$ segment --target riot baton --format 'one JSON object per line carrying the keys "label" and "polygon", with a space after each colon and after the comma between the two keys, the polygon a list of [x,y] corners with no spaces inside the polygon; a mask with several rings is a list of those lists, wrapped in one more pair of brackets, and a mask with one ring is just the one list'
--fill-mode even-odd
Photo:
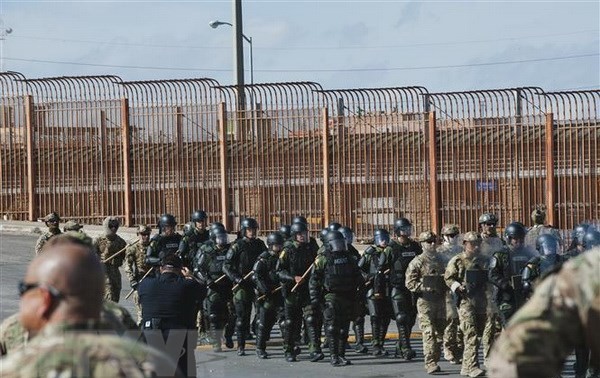
{"label": "riot baton", "polygon": [[[147,271],[149,272],[146,272],[139,282],[138,285],[154,270],[154,267],[150,267],[152,268]],[[131,289],[131,291],[126,295],[125,299],[129,299],[129,298],[133,293],[135,290],[136,289]]]}
{"label": "riot baton", "polygon": [[[373,281],[373,278],[369,279],[366,283],[365,281],[365,286],[369,286]],[[384,275],[389,273],[390,271],[390,269],[388,269],[383,272]]]}
{"label": "riot baton", "polygon": [[292,289],[291,288],[291,292],[295,292],[295,291],[304,281],[306,277],[310,272],[312,268],[313,264],[312,262],[311,265],[309,267],[301,277],[300,281],[296,283]]}
{"label": "riot baton", "polygon": [[127,245],[123,248],[111,256],[100,262],[105,263],[109,261],[124,251],[129,247],[134,245],[140,241],[139,239]]}
{"label": "riot baton", "polygon": [[[273,294],[281,290],[282,288],[282,286],[278,286],[278,287],[271,291],[270,294]],[[257,300],[261,300],[267,297],[268,294],[265,294],[257,298]]]}
{"label": "riot baton", "polygon": [[[253,270],[252,270],[243,277],[242,280],[243,281],[249,278],[254,272]],[[232,287],[232,291],[234,291],[239,287],[241,282]]]}
{"label": "riot baton", "polygon": [[214,281],[213,280],[213,284],[215,284],[219,282],[225,278],[228,277],[224,274],[218,278]]}

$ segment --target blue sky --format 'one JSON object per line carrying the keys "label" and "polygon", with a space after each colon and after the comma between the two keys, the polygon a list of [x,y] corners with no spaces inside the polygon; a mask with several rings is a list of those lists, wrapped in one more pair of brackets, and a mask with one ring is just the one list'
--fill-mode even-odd
{"label": "blue sky", "polygon": [[[548,90],[556,90],[600,87],[600,5],[598,1],[536,2],[439,1],[435,2],[367,1],[245,1],[243,5],[244,33],[254,39],[254,82],[315,81],[329,89],[343,88],[407,86],[426,86],[431,92],[523,86],[539,86]],[[233,83],[232,28],[224,26],[214,30],[207,25],[211,20],[232,21],[232,0],[171,2],[159,1],[0,1],[4,26],[14,29],[4,42],[4,68],[20,72],[31,78],[70,75],[116,74],[127,80],[210,77],[226,85]],[[246,67],[248,71],[248,49],[245,43]],[[516,61],[526,62],[505,64],[487,64]]]}

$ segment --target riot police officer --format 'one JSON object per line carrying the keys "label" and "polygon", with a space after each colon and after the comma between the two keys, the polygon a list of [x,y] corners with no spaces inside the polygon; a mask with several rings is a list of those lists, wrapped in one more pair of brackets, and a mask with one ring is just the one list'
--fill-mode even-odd
{"label": "riot police officer", "polygon": [[254,285],[251,279],[252,269],[258,258],[267,248],[262,240],[257,238],[259,225],[255,219],[251,218],[246,218],[241,221],[240,238],[233,243],[228,252],[223,267],[223,271],[235,285],[235,290],[233,299],[236,315],[236,332],[238,348],[238,355],[242,356],[245,355],[245,345],[247,333],[249,329],[252,306],[255,298]]}
{"label": "riot police officer", "polygon": [[366,282],[366,298],[369,311],[372,331],[372,345],[373,349],[372,354],[376,356],[388,355],[384,348],[384,344],[387,331],[390,321],[390,308],[391,306],[385,270],[385,252],[389,250],[390,236],[387,230],[383,229],[377,229],[374,233],[374,244],[366,249],[359,261],[358,265],[362,272],[362,276]]}
{"label": "riot police officer", "polygon": [[208,290],[206,299],[204,302],[204,312],[208,317],[209,330],[210,338],[213,344],[213,349],[216,353],[221,351],[221,340],[223,336],[223,330],[225,330],[224,338],[226,347],[233,348],[233,342],[232,338],[235,325],[235,312],[233,308],[232,295],[232,285],[230,280],[224,276],[223,267],[230,245],[228,242],[228,236],[226,232],[219,228],[215,228],[211,232],[213,242],[203,244],[198,252],[197,264],[194,268],[195,273],[206,285]]}
{"label": "riot police officer", "polygon": [[[292,221],[292,224],[299,223],[303,223],[310,232],[310,226],[306,217],[300,215],[295,217],[294,217]],[[316,239],[309,235],[309,243],[312,249],[319,249]],[[291,232],[290,235],[291,237]]]}
{"label": "riot police officer", "polygon": [[256,354],[261,359],[265,359],[269,357],[266,351],[266,342],[279,314],[282,310],[283,306],[283,301],[278,289],[279,285],[279,279],[276,269],[279,259],[279,255],[283,248],[285,240],[283,236],[279,233],[270,233],[267,238],[267,243],[268,251],[262,253],[259,257],[253,268],[254,272],[254,279],[260,300],[257,300],[258,314],[256,346]]}
{"label": "riot police officer", "polygon": [[497,289],[495,300],[502,317],[502,323],[504,326],[510,318],[519,307],[523,304],[525,299],[523,293],[521,272],[529,260],[531,259],[532,255],[524,246],[524,242],[527,231],[523,224],[517,222],[512,222],[505,229],[505,240],[509,243],[506,247],[498,251],[494,252],[490,260],[490,275],[489,280]]}
{"label": "riot police officer", "polygon": [[358,289],[363,283],[356,258],[348,253],[343,235],[338,231],[330,231],[326,239],[329,245],[324,254],[318,256],[313,266],[310,281],[310,298],[313,303],[318,302],[323,295],[325,299],[325,307],[324,314],[326,331],[328,335],[331,363],[334,367],[350,365],[350,361],[345,358],[345,346],[347,341],[350,322],[352,318],[356,293]]}
{"label": "riot police officer", "polygon": [[[178,359],[178,367],[185,376],[196,376],[196,363],[194,353],[197,335],[196,326],[196,310],[199,304],[204,298],[206,293],[204,287],[194,280],[191,271],[183,266],[181,259],[173,252],[162,257],[159,276],[146,278],[139,284],[138,292],[142,310],[142,327],[147,342],[156,347],[171,347],[165,352]],[[179,345],[173,349],[169,340],[182,340],[183,349]],[[157,336],[163,337],[161,342],[155,341]]]}
{"label": "riot police officer", "polygon": [[560,247],[559,241],[553,234],[542,234],[537,238],[536,247],[539,255],[532,258],[528,261],[522,271],[523,289],[524,294],[527,298],[531,295],[537,282],[560,266],[566,259],[558,254]]}
{"label": "riot police officer", "polygon": [[[355,336],[355,352],[363,354],[368,353],[368,349],[364,344],[364,329],[365,317],[367,313],[365,290],[361,286],[361,290],[357,291],[356,302],[356,311],[352,326]],[[354,235],[352,229],[348,227],[341,227],[338,231],[344,236],[349,254],[355,257],[358,262],[361,258],[361,256],[357,249],[353,245]]]}
{"label": "riot police officer", "polygon": [[279,278],[283,286],[286,331],[285,332],[284,349],[285,357],[288,362],[296,361],[298,349],[295,344],[300,335],[302,322],[304,318],[309,339],[309,350],[311,361],[315,362],[324,358],[321,348],[319,331],[321,327],[318,315],[319,309],[316,303],[311,303],[308,286],[309,270],[314,262],[318,251],[311,245],[306,224],[300,223],[293,223],[291,229],[292,241],[286,243],[280,256],[277,268]]}
{"label": "riot police officer", "polygon": [[583,239],[588,230],[591,226],[587,223],[581,223],[574,228],[571,235],[572,239],[571,243],[566,252],[567,257],[570,258],[575,257],[582,253],[585,249],[583,243]]}
{"label": "riot police officer", "polygon": [[158,223],[160,232],[152,238],[146,252],[146,263],[151,266],[159,266],[162,258],[167,255],[176,253],[182,238],[180,234],[176,233],[175,228],[177,223],[174,216],[170,214],[162,214]]}
{"label": "riot police officer", "polygon": [[396,357],[402,357],[407,360],[413,359],[416,355],[415,351],[411,348],[410,339],[411,332],[416,320],[416,310],[414,297],[410,291],[405,287],[405,281],[406,271],[410,262],[418,255],[422,253],[421,245],[410,238],[412,231],[412,224],[407,218],[399,218],[394,225],[394,231],[397,238],[390,243],[389,252],[386,252],[386,266],[390,268],[389,280],[391,288],[391,293],[390,295],[396,323],[398,328],[399,338],[395,353]]}

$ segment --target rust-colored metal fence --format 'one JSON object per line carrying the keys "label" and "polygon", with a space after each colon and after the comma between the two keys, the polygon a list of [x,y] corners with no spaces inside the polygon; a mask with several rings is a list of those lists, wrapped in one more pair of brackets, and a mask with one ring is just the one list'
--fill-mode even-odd
{"label": "rust-colored metal fence", "polygon": [[328,90],[313,82],[255,84],[247,86],[240,102],[235,87],[221,85],[213,79],[190,79],[126,82],[115,76],[70,77],[27,79],[17,72],[0,73],[0,212],[5,219],[33,220],[55,210],[65,218],[98,224],[107,215],[121,216],[127,224],[154,223],[162,212],[172,212],[182,224],[193,210],[201,208],[234,231],[243,217],[257,217],[263,231],[275,230],[298,214],[306,216],[313,231],[334,220],[353,227],[359,238],[366,238],[378,227],[389,228],[399,215],[412,219],[417,232],[427,229],[438,230],[446,222],[458,223],[463,231],[477,229],[477,217],[486,210],[497,213],[503,225],[517,219],[529,225],[529,214],[535,207],[547,208],[549,222],[566,231],[581,221],[600,219],[599,190],[600,90],[548,93],[539,88],[517,88],[431,94],[421,87]]}

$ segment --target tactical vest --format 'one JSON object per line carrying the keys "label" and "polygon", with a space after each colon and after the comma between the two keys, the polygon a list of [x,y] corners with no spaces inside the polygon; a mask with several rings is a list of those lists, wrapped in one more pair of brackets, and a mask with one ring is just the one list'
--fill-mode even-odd
{"label": "tactical vest", "polygon": [[393,243],[390,265],[390,284],[395,287],[405,287],[405,274],[409,264],[414,258],[422,252],[420,246],[411,239],[407,245],[401,245],[397,242]]}
{"label": "tactical vest", "polygon": [[312,250],[311,244],[305,243],[303,244],[295,243],[288,249],[290,263],[289,268],[290,269],[289,273],[293,276],[302,276],[305,272],[311,265],[314,261],[316,257],[316,252]]}
{"label": "tactical vest", "polygon": [[265,250],[264,243],[259,239],[241,239],[236,242],[237,243],[237,247],[240,251],[239,260],[239,272],[244,275],[251,271],[256,261],[260,255]]}
{"label": "tactical vest", "polygon": [[172,253],[177,253],[182,236],[176,233],[170,236],[166,236],[162,234],[157,235],[153,238],[151,242],[152,250],[152,257],[162,257]]}
{"label": "tactical vest", "polygon": [[217,279],[223,275],[223,266],[226,259],[226,255],[230,245],[225,245],[223,249],[220,250],[215,246],[209,250],[203,251],[210,256],[210,262],[208,268],[208,272],[211,279]]}
{"label": "tactical vest", "polygon": [[539,259],[539,265],[538,263],[539,269],[539,277],[544,277],[548,272],[552,271],[555,267],[563,262],[563,260],[560,256],[556,255],[555,254],[553,258],[549,256],[541,256]]}
{"label": "tactical vest", "polygon": [[272,255],[268,252],[263,252],[259,258],[266,267],[268,273],[266,277],[266,283],[265,281],[266,286],[273,288],[279,285],[279,280],[276,268],[279,259],[277,255]]}
{"label": "tactical vest", "polygon": [[345,252],[328,252],[326,255],[327,263],[326,261],[325,278],[324,286],[326,290],[331,293],[355,293],[357,288],[357,276],[359,273],[357,264],[349,255],[347,251]]}
{"label": "tactical vest", "polygon": [[530,260],[531,256],[527,255],[522,249],[511,252],[511,263],[512,275],[521,275],[524,267],[526,266],[528,261]]}
{"label": "tactical vest", "polygon": [[378,294],[385,294],[387,290],[386,281],[385,277],[381,271],[380,273],[381,260],[383,252],[381,248],[375,246],[371,246],[363,253],[367,256],[369,256],[369,261],[368,274],[369,280],[372,280],[373,285],[373,293]]}

